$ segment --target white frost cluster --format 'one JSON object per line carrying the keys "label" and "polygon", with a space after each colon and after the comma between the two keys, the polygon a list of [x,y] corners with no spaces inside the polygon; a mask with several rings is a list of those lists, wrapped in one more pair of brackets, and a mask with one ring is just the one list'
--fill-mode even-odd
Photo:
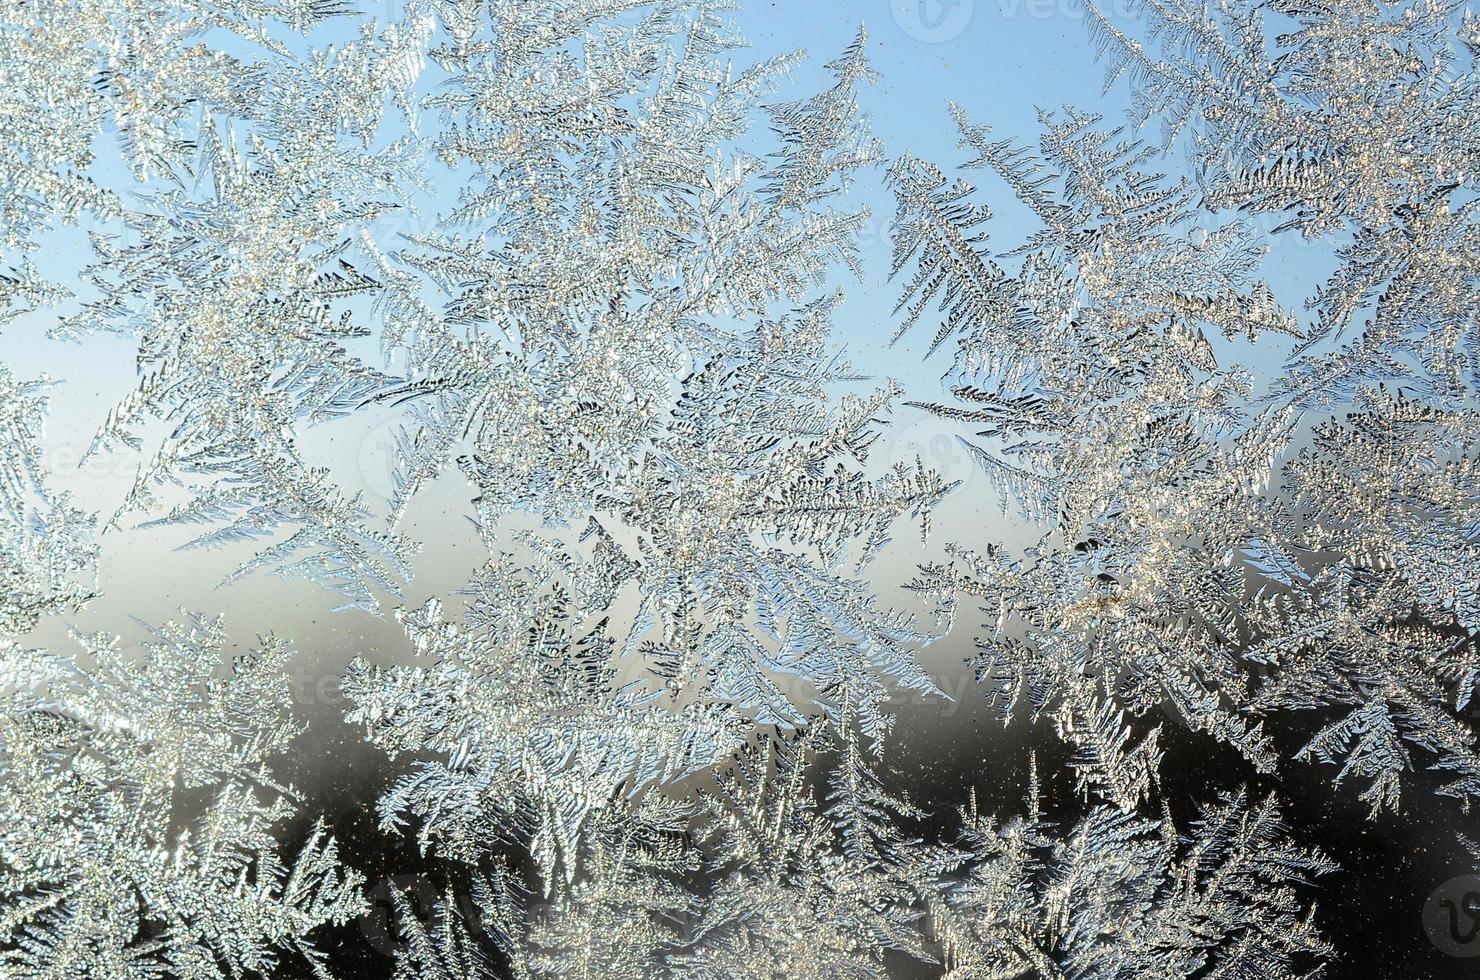
{"label": "white frost cluster", "polygon": [[[325,935],[364,914],[363,880],[321,824],[289,845],[301,798],[277,773],[295,739],[287,642],[270,636],[235,656],[221,620],[185,614],[133,650],[112,636],[76,636],[77,656],[34,649],[25,636],[95,599],[98,530],[189,524],[192,547],[232,548],[245,556],[223,585],[260,569],[330,589],[350,617],[395,608],[406,650],[363,652],[342,678],[349,722],[401,772],[374,806],[383,834],[410,833],[450,890],[427,922],[397,893],[394,978],[881,978],[909,966],[949,980],[1311,977],[1332,954],[1311,901],[1334,860],[1283,826],[1278,799],[1235,787],[1205,802],[1169,797],[1162,784],[1167,735],[1229,747],[1262,780],[1326,764],[1376,812],[1395,809],[1419,767],[1464,805],[1480,795],[1472,696],[1480,679],[1480,93],[1480,26],[1445,0],[1374,4],[1144,2],[1136,37],[1093,8],[1086,15],[1111,82],[1128,81],[1136,106],[1130,130],[1074,108],[1041,115],[1036,144],[1000,138],[953,105],[967,169],[991,175],[985,194],[929,160],[889,154],[864,111],[873,74],[862,30],[811,96],[782,92],[800,53],[737,69],[741,43],[717,0],[413,0],[388,24],[340,0],[79,0],[0,9],[0,323],[12,338],[49,310],[55,338],[87,344],[105,332],[137,343],[137,383],[99,423],[91,454],[137,459],[137,477],[110,519],[81,513],[45,462],[43,389],[0,366],[0,979],[342,976]],[[900,698],[945,698],[918,653],[949,628],[975,639],[974,678],[1010,724],[1043,724],[1070,748],[1066,772],[1034,772],[1024,814],[998,817],[973,795],[954,817],[920,811],[886,766]],[[904,394],[959,437],[1033,543],[1021,549],[953,525],[910,584],[935,621],[881,600],[873,566],[901,528],[931,534],[931,513],[959,488],[920,462],[879,461],[875,450]],[[854,189],[878,180],[894,195],[895,337],[922,330],[952,358],[944,393],[873,384],[839,356],[831,331],[870,220]],[[402,606],[421,546],[410,528],[417,503],[455,482],[485,562],[458,593]],[[315,435],[393,412],[396,474],[387,511],[314,452]],[[1273,286],[1265,253],[1291,235],[1323,246],[1333,269],[1295,302]],[[1038,227],[1007,246],[986,239],[992,193],[1015,197]],[[61,233],[85,240],[83,269],[69,280],[34,257]],[[1287,363],[1266,371],[1254,348],[1289,345]],[[1266,721],[1309,736],[1287,746]]]}

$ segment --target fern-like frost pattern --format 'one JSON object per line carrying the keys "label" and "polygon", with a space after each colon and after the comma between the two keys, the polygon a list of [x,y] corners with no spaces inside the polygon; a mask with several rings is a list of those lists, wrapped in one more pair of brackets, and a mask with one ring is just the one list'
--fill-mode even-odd
{"label": "fern-like frost pattern", "polygon": [[[381,974],[400,980],[539,978],[1078,980],[1316,977],[1335,957],[1322,890],[1346,857],[1285,816],[1313,778],[1327,804],[1391,822],[1419,792],[1461,815],[1480,794],[1474,698],[1480,678],[1480,131],[1477,19],[1446,0],[1329,4],[1135,0],[1128,18],[1086,6],[1089,43],[1132,109],[1124,125],[1075,106],[1038,113],[1036,133],[999,133],[970,91],[940,111],[959,137],[959,160],[900,153],[869,116],[872,41],[862,27],[803,92],[790,78],[809,56],[748,57],[729,3],[712,0],[421,0],[374,7],[345,0],[80,0],[0,9],[0,323],[8,344],[132,345],[135,376],[92,424],[85,463],[128,469],[116,498],[93,504],[42,425],[70,385],[0,364],[0,980],[363,976],[339,961],[369,911],[365,868],[414,851],[441,891],[427,908],[393,888]],[[109,614],[119,552],[144,539],[169,540],[185,577],[207,549],[230,557],[218,594],[235,599],[264,571],[380,637],[334,668],[345,701],[305,722],[291,681],[313,638],[240,640],[220,617],[192,613],[121,636],[82,628]],[[912,800],[902,735],[951,691],[1036,743],[1017,810],[966,787],[955,808]],[[899,294],[880,339],[917,341],[945,383],[927,391],[868,376],[840,344],[840,326],[867,316],[846,294],[870,275],[868,188],[893,204],[887,272]],[[284,773],[339,750],[329,732],[353,733],[356,763],[385,772],[352,849]],[[891,435],[910,412],[956,439],[977,481],[900,456]],[[390,425],[390,487],[363,487],[331,448]],[[422,590],[429,556],[472,551],[460,588]],[[1298,239],[1330,260],[1290,278],[1272,257]],[[1220,758],[1207,792],[1185,793],[1187,753]],[[915,554],[902,600],[884,584],[900,554]],[[994,210],[1026,214],[1027,232],[1001,242]],[[971,651],[963,670],[933,652],[959,642]]]}

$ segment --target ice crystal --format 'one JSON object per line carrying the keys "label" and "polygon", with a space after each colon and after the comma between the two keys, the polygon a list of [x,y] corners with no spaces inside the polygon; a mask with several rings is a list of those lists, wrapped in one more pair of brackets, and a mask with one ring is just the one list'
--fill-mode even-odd
{"label": "ice crystal", "polygon": [[[1275,8],[1299,29],[1274,38],[1266,37],[1266,15],[1254,4],[1234,4],[1210,17],[1201,7],[1175,2],[1135,6],[1151,27],[1152,48],[1128,37],[1096,11],[1091,18],[1112,77],[1127,74],[1144,111],[1171,123],[1170,133],[1188,130],[1206,206],[1272,213],[1307,238],[1330,237],[1340,266],[1310,299],[1316,322],[1279,388],[1283,397],[1297,404],[1324,407],[1375,381],[1397,378],[1424,386],[1443,399],[1465,399],[1476,383],[1475,185],[1474,132],[1480,81],[1472,55],[1480,35],[1470,14],[1459,17],[1456,4],[1423,2],[1331,8]],[[1348,344],[1323,351],[1318,344],[1353,333]]]}
{"label": "ice crystal", "polygon": [[[1284,492],[1254,524],[1263,526],[1239,552],[1266,584],[1248,657],[1274,673],[1250,706],[1261,712],[1343,706],[1352,712],[1321,729],[1301,754],[1342,765],[1341,775],[1361,776],[1374,810],[1397,805],[1400,775],[1410,764],[1404,740],[1433,754],[1436,768],[1460,776],[1442,792],[1473,796],[1476,732],[1462,714],[1474,691],[1476,507],[1474,413],[1480,321],[1476,320],[1476,174],[1471,137],[1480,90],[1474,18],[1445,2],[1327,8],[1231,6],[1214,15],[1174,3],[1147,5],[1148,47],[1096,12],[1090,19],[1112,77],[1128,74],[1143,113],[1169,121],[1168,139],[1182,132],[1195,161],[1202,207],[1273,213],[1283,229],[1329,244],[1337,268],[1308,296],[1311,326],[1263,400],[1277,406],[1333,414],[1309,435],[1310,444],[1274,473]],[[1269,39],[1265,22],[1289,16],[1298,29]]]}
{"label": "ice crystal", "polygon": [[1257,543],[1262,572],[1269,583],[1253,613],[1254,634],[1244,657],[1272,671],[1252,703],[1259,711],[1337,709],[1344,713],[1323,726],[1300,751],[1303,757],[1342,763],[1337,782],[1353,776],[1367,783],[1360,795],[1376,809],[1398,807],[1401,776],[1421,759],[1454,779],[1439,791],[1469,801],[1480,794],[1480,767],[1475,731],[1467,713],[1477,685],[1474,543],[1477,506],[1474,412],[1444,410],[1402,397],[1367,391],[1348,418],[1319,425],[1309,445],[1285,466],[1289,513],[1280,513],[1275,534]]}
{"label": "ice crystal", "polygon": [[[393,980],[492,980],[496,976],[490,951],[481,941],[477,929],[471,930],[463,921],[457,909],[454,895],[449,891],[433,910],[433,921],[428,925],[417,918],[406,899],[398,891],[391,893],[397,926],[405,944],[396,951]],[[479,880],[476,893],[484,910],[498,908],[498,898],[489,893],[485,884]],[[498,924],[490,912],[484,911],[479,926],[493,927]]]}
{"label": "ice crystal", "polygon": [[[673,405],[673,380],[726,348],[727,314],[759,312],[775,299],[803,300],[829,262],[852,259],[865,214],[828,207],[854,171],[879,156],[857,117],[856,90],[869,76],[861,38],[834,67],[838,84],[814,99],[769,110],[783,146],[771,160],[729,147],[749,130],[753,101],[767,94],[792,58],[765,63],[732,76],[722,56],[734,43],[712,4],[699,4],[691,18],[680,3],[566,3],[499,2],[477,7],[447,3],[436,8],[446,38],[431,53],[448,77],[430,104],[446,127],[435,145],[441,159],[471,170],[458,205],[439,222],[447,232],[422,236],[386,260],[382,276],[398,290],[390,304],[388,341],[405,350],[413,375],[391,396],[416,398],[420,420],[407,434],[402,497],[438,471],[468,433],[470,445],[461,465],[490,508],[529,507],[556,518],[584,512],[644,472],[651,437]],[[426,280],[446,295],[436,307],[425,300]],[[614,23],[617,14],[638,11],[634,24]]]}
{"label": "ice crystal", "polygon": [[0,635],[13,636],[24,633],[44,617],[76,609],[92,595],[87,573],[95,558],[92,518],[73,507],[68,496],[50,489],[41,440],[46,404],[47,381],[20,382],[0,364]]}
{"label": "ice crystal", "polygon": [[[910,962],[948,978],[1193,976],[1209,970],[1220,976],[1293,978],[1330,956],[1305,897],[1313,880],[1334,867],[1323,855],[1291,843],[1272,799],[1251,802],[1242,791],[1220,798],[1179,834],[1168,815],[1152,821],[1101,805],[1063,833],[1041,813],[1035,778],[1026,815],[1003,822],[968,805],[952,843],[928,844],[899,832],[900,822],[921,814],[893,799],[875,825],[887,837],[860,851],[835,808],[819,805],[812,784],[817,738],[811,737],[740,753],[695,806],[670,803],[643,806],[619,821],[603,820],[583,841],[582,875],[550,902],[533,906],[507,872],[476,878],[467,903],[445,899],[427,927],[400,901],[399,918],[408,940],[398,959],[398,980],[496,976],[495,961],[520,978],[631,976],[709,980],[734,977],[885,978]],[[832,800],[847,777],[836,777]]]}
{"label": "ice crystal", "polygon": [[1167,814],[1158,823],[1111,807],[1096,807],[1065,835],[1057,836],[1031,796],[1028,815],[1003,823],[977,811],[975,800],[963,810],[961,840],[937,857],[945,884],[931,903],[931,920],[945,951],[946,976],[952,980],[1028,976],[1126,980],[1142,976],[1296,978],[1331,954],[1299,893],[1316,877],[1334,869],[1322,855],[1289,844],[1273,800],[1251,802],[1242,791],[1204,807],[1184,837]]}
{"label": "ice crystal", "polygon": [[[449,887],[427,923],[394,891],[395,978],[817,977],[1082,978],[1310,976],[1330,954],[1305,894],[1333,864],[1283,827],[1275,798],[1226,791],[1189,823],[1162,780],[1169,729],[1267,781],[1313,759],[1382,816],[1424,765],[1443,795],[1480,799],[1474,696],[1480,677],[1480,251],[1480,27],[1447,0],[1330,4],[1146,0],[1132,25],[1085,11],[1111,83],[1130,83],[1131,127],[1073,109],[1041,114],[1036,146],[1002,137],[953,107],[968,170],[993,174],[983,192],[914,155],[889,164],[862,106],[874,77],[861,29],[809,96],[779,94],[800,52],[736,68],[740,39],[714,0],[414,0],[384,24],[341,0],[81,0],[5,5],[0,23],[0,327],[47,325],[61,341],[118,333],[137,341],[136,384],[99,425],[91,454],[137,454],[139,473],[108,525],[189,525],[192,546],[247,548],[227,584],[260,569],[332,588],[346,607],[374,613],[412,577],[421,504],[451,487],[474,520],[457,526],[492,556],[460,591],[398,609],[409,655],[364,648],[343,677],[348,720],[400,767],[378,804],[381,832],[410,834]],[[94,523],[61,491],[41,441],[48,384],[0,369],[0,977],[231,978],[334,968],[314,940],[363,911],[360,882],[320,823],[290,859],[280,838],[301,801],[272,771],[294,738],[286,643],[270,636],[223,668],[224,626],[205,617],[163,627],[138,651],[107,635],[78,636],[85,656],[56,656],[19,641],[93,599]],[[1034,773],[1026,816],[1001,820],[972,799],[955,822],[910,804],[885,766],[899,694],[942,695],[917,654],[940,630],[884,601],[872,567],[902,524],[920,527],[957,487],[921,463],[876,458],[902,388],[858,374],[833,337],[869,218],[853,186],[881,174],[894,199],[895,338],[918,332],[952,357],[947,395],[912,394],[963,446],[1032,540],[1021,549],[954,525],[911,586],[976,642],[975,676],[1005,714],[1045,721],[1070,747],[1063,819],[1046,817]],[[392,416],[395,476],[385,513],[312,445],[324,425],[351,432],[375,413]],[[1023,242],[989,243],[990,197],[1005,188],[1036,225]],[[1299,237],[1318,246],[1293,287],[1265,258]],[[41,260],[59,241],[82,257],[80,276]]]}
{"label": "ice crystal", "polygon": [[[352,606],[376,608],[375,590],[392,590],[406,576],[410,542],[373,527],[359,495],[340,490],[299,447],[298,420],[317,422],[349,414],[383,383],[381,374],[352,357],[346,346],[369,333],[366,310],[348,302],[376,285],[345,254],[362,231],[376,224],[414,182],[408,139],[373,148],[386,102],[414,82],[429,21],[412,7],[407,20],[333,50],[299,55],[250,26],[261,60],[249,62],[182,42],[213,17],[186,4],[151,30],[146,25],[160,15],[142,4],[97,4],[103,22],[121,21],[116,50],[95,51],[85,20],[39,35],[51,45],[82,45],[110,97],[95,95],[93,114],[111,113],[141,182],[108,230],[91,233],[95,260],[85,274],[97,295],[56,329],[65,338],[106,330],[138,336],[140,384],[106,419],[90,451],[144,446],[143,424],[160,418],[169,424],[113,523],[129,512],[155,510],[160,490],[194,479],[200,486],[156,521],[211,526],[192,546],[255,542],[287,529],[290,535],[267,545],[233,577],[263,566],[338,588]],[[283,12],[305,25],[339,8],[317,2]],[[244,5],[241,15],[268,14]]]}
{"label": "ice crystal", "polygon": [[[977,431],[968,448],[1005,496],[1044,536],[1021,556],[996,547],[956,550],[956,561],[929,566],[916,587],[951,607],[965,599],[996,617],[983,640],[978,672],[1003,694],[1008,712],[1024,701],[1076,746],[1083,786],[1132,807],[1155,786],[1160,714],[1231,743],[1262,771],[1273,771],[1276,753],[1258,718],[1284,710],[1352,708],[1299,752],[1371,779],[1367,800],[1395,806],[1406,738],[1460,778],[1444,792],[1470,794],[1476,733],[1460,715],[1472,692],[1474,519],[1472,419],[1475,367],[1473,170],[1458,132],[1477,87],[1473,68],[1454,43],[1472,39],[1474,23],[1442,5],[1415,5],[1396,17],[1375,8],[1265,11],[1245,4],[1208,11],[1178,3],[1144,5],[1147,45],[1094,9],[1088,20],[1114,79],[1130,78],[1138,122],[1164,121],[1166,142],[1188,146],[1193,176],[1175,183],[1149,169],[1157,152],[1077,111],[1045,116],[1037,153],[996,138],[955,110],[972,168],[993,170],[1043,227],[1020,246],[994,256],[980,227],[990,214],[970,186],[910,157],[890,169],[897,200],[895,274],[907,274],[901,333],[941,312],[930,350],[954,343],[953,401],[926,406]],[[1286,311],[1260,276],[1262,252],[1286,230],[1329,240],[1337,270],[1309,296],[1309,318]],[[1238,366],[1241,349],[1269,332],[1298,338],[1288,365],[1268,380]],[[1269,42],[1262,24],[1279,12],[1302,28]],[[1227,211],[1280,215],[1273,237]],[[1211,331],[1223,334],[1234,366],[1215,360]],[[1300,412],[1335,412],[1328,424],[1305,427]]]}
{"label": "ice crystal", "polygon": [[650,799],[618,820],[604,818],[583,841],[580,877],[549,901],[531,908],[505,874],[479,883],[474,892],[483,931],[491,940],[482,941],[443,903],[431,933],[412,919],[406,930],[423,941],[410,943],[400,962],[408,977],[434,978],[446,964],[464,962],[472,949],[497,949],[519,977],[679,977],[706,980],[738,976],[886,978],[889,951],[928,959],[918,905],[907,874],[891,860],[849,860],[836,825],[822,812],[807,780],[817,737],[740,752],[696,805]]}
{"label": "ice crystal", "polygon": [[698,705],[671,713],[651,696],[618,685],[605,619],[583,627],[571,608],[573,598],[553,569],[518,568],[509,559],[491,564],[470,586],[463,626],[444,623],[438,601],[398,616],[418,654],[430,664],[380,669],[358,660],[353,664],[344,688],[355,705],[349,719],[363,724],[371,741],[392,752],[434,752],[446,761],[425,762],[383,797],[380,806],[390,827],[412,814],[424,821],[420,834],[424,846],[436,841],[450,855],[472,861],[504,842],[526,845],[548,878],[564,860],[564,875],[574,874],[573,858],[582,824],[616,799],[673,783],[716,764],[737,748],[745,731],[732,711]]}
{"label": "ice crystal", "polygon": [[685,954],[675,960],[680,975],[715,980],[760,969],[777,976],[887,978],[891,952],[930,960],[929,950],[918,928],[919,911],[910,876],[904,867],[906,840],[891,820],[910,811],[902,802],[891,800],[868,822],[883,835],[883,840],[859,834],[864,828],[842,816],[867,808],[870,797],[851,772],[833,784],[831,805],[825,812],[807,781],[810,753],[817,748],[815,737],[795,746],[783,745],[759,758],[740,757],[735,768],[722,774],[706,801],[711,816],[710,845],[719,874],[696,919]]}
{"label": "ice crystal", "polygon": [[216,677],[226,636],[220,622],[196,618],[160,628],[138,653],[128,650],[113,636],[81,636],[86,662],[8,643],[0,654],[0,678],[8,692],[0,722],[0,808],[9,816],[0,834],[0,893],[6,913],[0,920],[0,969],[6,977],[270,976],[286,953],[321,962],[308,934],[321,924],[346,922],[363,908],[357,874],[340,866],[335,842],[318,828],[290,862],[280,857],[274,826],[294,812],[292,791],[276,783],[267,765],[296,735],[285,663],[293,651],[280,640],[270,638],[235,660],[229,677]]}
{"label": "ice crystal", "polygon": [[958,553],[958,562],[928,566],[916,587],[952,605],[967,597],[996,618],[980,642],[979,673],[1003,692],[1008,713],[1025,700],[1034,714],[1047,714],[1081,753],[1076,763],[1086,780],[1126,807],[1134,807],[1156,779],[1158,728],[1148,725],[1135,745],[1130,724],[1168,705],[1186,723],[1227,740],[1263,769],[1272,765],[1272,748],[1243,715],[1245,677],[1234,652],[1242,578],[1222,560],[1241,539],[1258,477],[1284,437],[1285,421],[1277,412],[1252,417],[1244,408],[1251,384],[1246,372],[1218,366],[1206,330],[1233,335],[1292,330],[1292,320],[1252,276],[1262,249],[1251,230],[1237,221],[1206,226],[1197,219],[1192,189],[1149,171],[1150,150],[1078,112],[1045,119],[1039,155],[996,140],[957,111],[965,145],[976,155],[970,166],[994,170],[1045,226],[1017,251],[1011,272],[996,263],[980,228],[991,212],[969,200],[973,188],[912,157],[897,162],[889,174],[897,198],[895,271],[913,270],[900,303],[906,331],[938,304],[945,315],[931,348],[956,339],[953,392],[961,403],[926,405],[937,414],[977,427],[968,449],[1019,513],[1042,528],[1042,538],[1019,559],[1002,550]]}
{"label": "ice crystal", "polygon": [[732,74],[722,55],[735,44],[714,5],[553,3],[505,3],[474,9],[450,3],[436,7],[442,34],[431,56],[448,76],[428,105],[442,115],[439,157],[470,171],[459,206],[380,264],[391,346],[405,355],[410,375],[379,397],[409,404],[413,419],[401,435],[396,512],[453,457],[474,488],[485,532],[496,536],[502,515],[524,509],[553,524],[599,520],[602,534],[584,542],[607,551],[642,596],[625,648],[653,636],[666,653],[660,674],[674,696],[698,696],[742,705],[761,723],[797,726],[830,688],[861,673],[913,690],[933,689],[909,648],[927,637],[905,617],[879,607],[862,580],[839,572],[873,556],[900,514],[926,515],[949,487],[921,466],[902,466],[871,480],[862,468],[894,390],[838,395],[860,380],[830,350],[829,329],[837,298],[816,285],[831,264],[853,262],[866,213],[842,206],[850,176],[880,157],[857,106],[858,88],[870,78],[862,34],[830,67],[835,83],[814,97],[765,109],[781,144],[768,158],[732,147],[750,132],[753,101],[769,92],[790,57]]}

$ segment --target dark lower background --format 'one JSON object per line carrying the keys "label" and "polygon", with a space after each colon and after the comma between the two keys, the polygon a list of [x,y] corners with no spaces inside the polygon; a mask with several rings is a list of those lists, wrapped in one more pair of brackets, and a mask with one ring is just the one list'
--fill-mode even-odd
{"label": "dark lower background", "polygon": [[[1321,929],[1341,954],[1323,976],[1329,980],[1453,980],[1480,978],[1480,957],[1458,958],[1439,951],[1425,933],[1425,906],[1431,894],[1448,879],[1477,870],[1460,838],[1473,823],[1458,801],[1433,794],[1440,781],[1423,769],[1406,774],[1401,812],[1371,815],[1357,784],[1334,785],[1335,768],[1287,761],[1278,779],[1258,778],[1239,756],[1168,724],[1163,727],[1162,791],[1181,829],[1195,816],[1194,803],[1242,785],[1258,795],[1276,791],[1294,840],[1320,849],[1342,867],[1311,892]],[[305,790],[304,813],[324,813],[341,843],[344,860],[367,876],[373,911],[357,924],[319,934],[335,976],[365,980],[390,977],[396,938],[390,915],[389,890],[397,888],[425,912],[457,871],[419,854],[413,837],[388,835],[378,829],[373,802],[404,769],[367,748],[334,711],[317,711],[301,748],[322,766],[312,781],[297,783]],[[1022,812],[1031,758],[1037,758],[1046,809],[1066,823],[1082,808],[1064,766],[1068,755],[1048,727],[1017,720],[1005,727],[995,710],[969,692],[954,704],[906,707],[891,738],[888,765],[896,787],[931,814],[931,828],[949,836],[956,823],[956,810],[974,787],[981,805],[1006,817]],[[1268,729],[1289,758],[1321,721],[1314,715]],[[901,962],[899,978],[930,977],[932,973]],[[301,964],[284,965],[282,977],[309,976]],[[1480,954],[1480,935],[1467,947]]]}

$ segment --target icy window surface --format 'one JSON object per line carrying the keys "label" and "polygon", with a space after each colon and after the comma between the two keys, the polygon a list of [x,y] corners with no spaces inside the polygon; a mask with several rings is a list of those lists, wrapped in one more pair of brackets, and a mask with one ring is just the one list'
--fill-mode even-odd
{"label": "icy window surface", "polygon": [[[720,0],[8,0],[0,25],[0,980],[214,978],[887,978],[1107,980],[1443,975],[1480,950],[1480,845],[1476,690],[1480,674],[1480,21],[1447,0],[1060,4],[1081,35],[1069,85],[981,61],[1007,37],[1059,36],[1063,24],[1016,3],[734,4]],[[849,23],[821,57],[788,48],[821,15]],[[944,91],[926,81],[944,58],[966,63]]]}

